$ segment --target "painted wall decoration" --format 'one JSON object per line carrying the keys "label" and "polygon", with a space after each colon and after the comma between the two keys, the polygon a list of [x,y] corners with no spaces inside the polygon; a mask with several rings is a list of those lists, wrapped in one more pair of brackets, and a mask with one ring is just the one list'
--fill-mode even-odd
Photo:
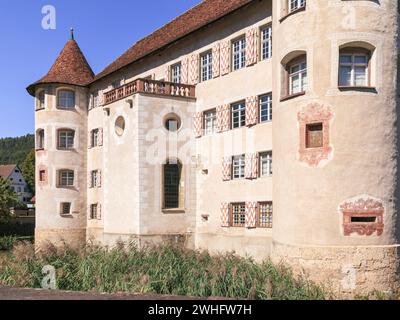
{"label": "painted wall decoration", "polygon": [[361,197],[346,201],[340,206],[340,212],[343,216],[343,230],[345,236],[350,236],[353,234],[357,234],[361,236],[370,236],[375,233],[379,236],[383,235],[384,227],[384,212],[385,210],[382,201],[368,196],[361,196]]}
{"label": "painted wall decoration", "polygon": [[[299,129],[300,133],[299,138],[299,160],[304,163],[312,167],[318,167],[324,160],[328,160],[333,151],[333,149],[330,143],[330,122],[333,118],[333,114],[330,108],[318,103],[312,103],[302,109],[298,114]],[[307,144],[308,137],[307,130],[311,125],[321,125],[322,128],[321,137],[322,142],[320,147],[312,147]]]}

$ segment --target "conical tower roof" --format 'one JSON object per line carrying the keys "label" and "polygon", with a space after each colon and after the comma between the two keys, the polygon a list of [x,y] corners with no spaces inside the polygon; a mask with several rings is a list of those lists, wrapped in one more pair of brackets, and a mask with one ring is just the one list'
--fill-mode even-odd
{"label": "conical tower roof", "polygon": [[40,80],[30,85],[27,89],[30,94],[34,96],[35,94],[35,87],[40,84],[53,83],[66,84],[70,85],[85,86],[94,80],[94,74],[79,46],[71,35],[71,39],[68,41],[48,73]]}

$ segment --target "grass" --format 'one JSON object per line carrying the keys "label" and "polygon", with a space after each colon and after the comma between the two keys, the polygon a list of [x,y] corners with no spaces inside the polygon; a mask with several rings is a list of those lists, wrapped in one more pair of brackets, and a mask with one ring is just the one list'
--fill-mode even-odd
{"label": "grass", "polygon": [[230,298],[249,299],[309,300],[324,299],[325,295],[322,289],[306,279],[294,277],[291,270],[281,265],[277,266],[269,261],[259,264],[250,259],[241,258],[231,254],[212,256],[205,252],[192,251],[169,246],[156,247],[139,250],[132,244],[119,244],[116,248],[110,249],[89,245],[76,251],[66,246],[59,248],[49,245],[47,249],[35,254],[33,244],[25,242],[16,244],[15,248],[6,258],[0,259],[0,285],[39,288],[43,277],[41,272],[44,265],[51,265],[56,268],[58,288],[62,290],[104,292],[109,293],[124,292],[147,293],[202,297],[217,296]]}
{"label": "grass", "polygon": [[13,236],[6,236],[4,237],[0,237],[0,251],[7,251],[12,250],[14,246],[18,239],[17,237]]}

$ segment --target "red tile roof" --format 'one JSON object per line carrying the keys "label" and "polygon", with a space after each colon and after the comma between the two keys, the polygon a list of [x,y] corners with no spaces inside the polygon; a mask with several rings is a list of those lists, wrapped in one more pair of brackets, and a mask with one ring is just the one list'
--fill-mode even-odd
{"label": "red tile roof", "polygon": [[75,40],[71,39],[67,43],[61,52],[55,63],[53,65],[47,75],[27,88],[28,92],[34,96],[35,86],[39,84],[52,83],[59,83],[72,85],[85,86],[94,80],[94,74],[86,59]]}
{"label": "red tile roof", "polygon": [[12,174],[14,170],[17,166],[15,165],[0,165],[0,177],[4,179],[4,180],[8,179],[11,174]]}
{"label": "red tile roof", "polygon": [[204,0],[199,4],[146,37],[139,41],[133,46],[96,76],[95,81],[114,72],[162,48],[199,29],[215,21],[255,0]]}

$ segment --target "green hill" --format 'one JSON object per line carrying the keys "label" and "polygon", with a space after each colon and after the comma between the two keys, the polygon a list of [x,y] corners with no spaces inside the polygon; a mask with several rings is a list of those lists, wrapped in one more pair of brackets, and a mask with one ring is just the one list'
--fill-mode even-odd
{"label": "green hill", "polygon": [[11,164],[21,164],[25,159],[30,151],[35,148],[35,142],[34,135],[27,135],[22,137],[10,138],[0,138],[0,165]]}

